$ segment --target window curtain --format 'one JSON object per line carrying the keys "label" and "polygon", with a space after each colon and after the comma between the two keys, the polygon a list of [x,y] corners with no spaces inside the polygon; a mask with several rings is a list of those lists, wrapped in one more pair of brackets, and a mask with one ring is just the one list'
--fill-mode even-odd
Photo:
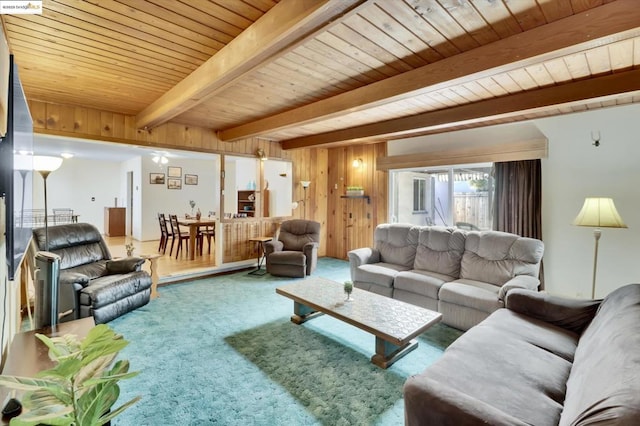
{"label": "window curtain", "polygon": [[[536,238],[542,240],[541,215],[541,162],[538,158],[534,160],[526,160],[494,163],[495,195],[495,204],[493,226],[495,230],[517,234],[524,237]],[[541,264],[540,273],[540,290],[544,289],[543,269]]]}

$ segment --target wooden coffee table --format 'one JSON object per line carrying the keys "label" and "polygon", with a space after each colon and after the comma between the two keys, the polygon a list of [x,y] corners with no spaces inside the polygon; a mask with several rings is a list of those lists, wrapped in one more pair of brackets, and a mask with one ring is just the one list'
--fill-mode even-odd
{"label": "wooden coffee table", "polygon": [[300,324],[321,314],[326,314],[373,334],[375,338],[375,353],[371,359],[372,363],[382,368],[386,368],[417,347],[418,342],[413,339],[441,320],[443,314],[360,289],[354,288],[352,295],[353,301],[346,302],[343,284],[321,278],[310,277],[302,281],[276,288],[276,293],[294,300],[294,315],[290,318],[293,323]]}

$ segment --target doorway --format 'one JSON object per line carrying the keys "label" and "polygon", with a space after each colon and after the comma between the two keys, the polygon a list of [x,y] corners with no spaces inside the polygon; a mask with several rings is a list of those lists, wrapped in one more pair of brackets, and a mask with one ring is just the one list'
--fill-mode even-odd
{"label": "doorway", "polygon": [[126,236],[133,236],[133,231],[132,227],[133,221],[133,171],[127,171],[126,200],[126,213],[127,211],[126,220]]}

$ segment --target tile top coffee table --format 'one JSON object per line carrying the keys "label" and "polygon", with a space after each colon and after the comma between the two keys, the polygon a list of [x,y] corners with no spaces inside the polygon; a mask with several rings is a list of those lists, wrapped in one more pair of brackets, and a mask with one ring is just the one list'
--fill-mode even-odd
{"label": "tile top coffee table", "polygon": [[294,315],[290,318],[293,323],[300,324],[321,314],[326,314],[373,334],[375,338],[376,353],[371,358],[372,363],[382,368],[386,368],[417,347],[418,342],[413,339],[441,320],[443,314],[360,289],[354,288],[352,295],[353,301],[346,302],[343,284],[326,279],[311,277],[301,281],[276,288],[276,293],[294,300]]}

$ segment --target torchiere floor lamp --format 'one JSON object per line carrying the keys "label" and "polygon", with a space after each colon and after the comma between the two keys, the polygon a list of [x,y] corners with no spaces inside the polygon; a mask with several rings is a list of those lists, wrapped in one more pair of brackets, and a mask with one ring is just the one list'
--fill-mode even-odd
{"label": "torchiere floor lamp", "polygon": [[33,168],[40,173],[44,181],[44,207],[45,213],[44,217],[45,233],[45,251],[49,251],[48,238],[48,218],[47,195],[47,179],[50,173],[56,170],[61,166],[63,159],[59,157],[47,156],[33,156]]}

